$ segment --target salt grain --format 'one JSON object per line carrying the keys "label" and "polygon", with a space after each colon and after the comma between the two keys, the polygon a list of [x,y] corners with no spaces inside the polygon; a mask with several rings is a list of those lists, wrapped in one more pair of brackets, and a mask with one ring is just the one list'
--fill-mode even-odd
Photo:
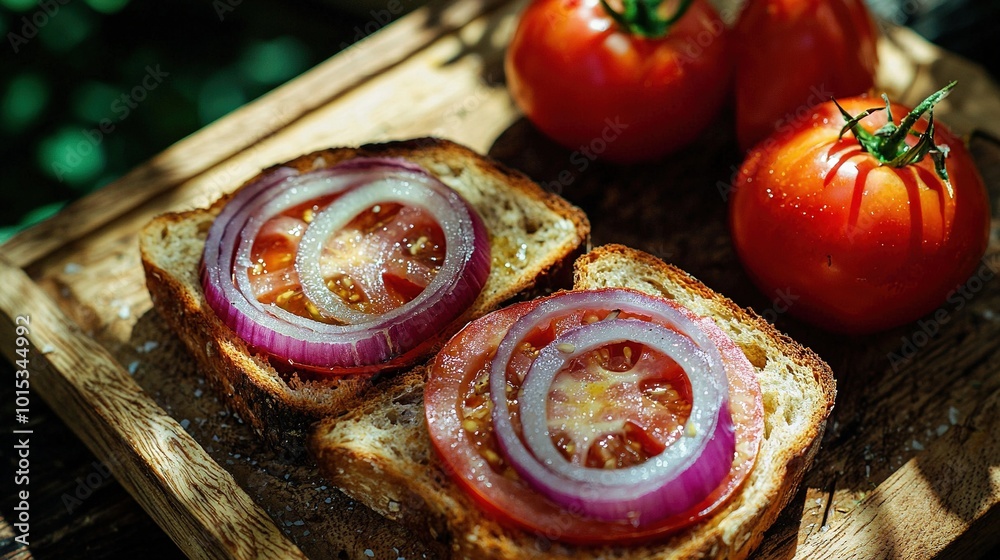
{"label": "salt grain", "polygon": [[959,420],[959,410],[953,406],[950,406],[948,410],[948,417],[950,425],[956,425]]}
{"label": "salt grain", "polygon": [[365,556],[369,557],[370,558],[374,557],[374,552],[370,549],[366,549],[364,552]]}
{"label": "salt grain", "polygon": [[119,319],[126,320],[131,316],[131,312],[129,304],[125,304],[120,307],[118,311],[118,315]]}
{"label": "salt grain", "polygon": [[302,526],[304,525],[304,521],[302,520],[298,520],[293,523],[294,526]]}
{"label": "salt grain", "polygon": [[180,424],[182,428],[186,430],[190,425],[191,424],[190,420],[185,418],[180,421]]}
{"label": "salt grain", "polygon": [[66,264],[63,270],[64,274],[71,275],[79,273],[82,269],[82,266],[73,262],[71,262]]}
{"label": "salt grain", "polygon": [[128,372],[130,375],[134,375],[139,367],[140,363],[139,361],[133,361],[128,364]]}
{"label": "salt grain", "polygon": [[913,449],[919,451],[920,451],[925,449],[924,445],[919,442],[918,440],[914,439],[911,444]]}
{"label": "salt grain", "polygon": [[49,344],[46,344],[41,348],[41,352],[44,356],[44,354],[49,354],[55,351],[55,347]]}
{"label": "salt grain", "polygon": [[938,426],[936,432],[939,437],[944,435],[949,429],[948,425],[943,424]]}
{"label": "salt grain", "polygon": [[195,398],[201,398],[203,395],[203,390],[199,388],[193,392]]}

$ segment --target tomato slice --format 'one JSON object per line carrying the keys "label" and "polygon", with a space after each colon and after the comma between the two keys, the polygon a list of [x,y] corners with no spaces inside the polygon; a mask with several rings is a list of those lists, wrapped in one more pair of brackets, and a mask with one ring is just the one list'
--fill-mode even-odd
{"label": "tomato slice", "polygon": [[[326,241],[321,258],[321,269],[328,288],[349,306],[364,313],[383,314],[401,306],[416,298],[433,279],[443,263],[445,251],[444,235],[440,226],[426,210],[418,207],[389,203],[375,205],[358,215],[343,229],[337,232]],[[300,316],[328,323],[337,322],[323,315],[304,294],[295,267],[295,258],[303,233],[314,216],[329,204],[335,202],[335,197],[326,196],[291,208],[273,217],[263,225],[251,249],[251,261],[255,264],[247,270],[254,293],[260,303],[274,305]]]}
{"label": "tomato slice", "polygon": [[[763,430],[762,400],[756,374],[742,351],[710,319],[700,318],[683,309],[715,343],[723,357],[730,390],[730,407],[736,430],[736,451],[730,472],[716,490],[689,511],[643,526],[597,520],[567,511],[533,489],[505,461],[492,430],[488,367],[497,348],[509,328],[543,300],[512,305],[471,322],[448,342],[433,362],[425,392],[426,415],[432,442],[456,481],[499,521],[549,539],[581,544],[616,544],[640,542],[667,535],[701,520],[726,502],[740,488],[753,465]],[[607,346],[583,357],[558,374],[549,393],[549,428],[557,447],[572,461],[592,467],[621,468],[644,461],[672,443],[680,434],[690,408],[690,386],[682,369],[667,356],[630,343]],[[616,309],[583,309],[535,329],[510,362],[507,373],[508,388],[517,387],[530,365],[532,352],[569,328],[608,316]],[[517,390],[508,391],[513,423],[518,430],[516,399]],[[595,421],[580,422],[581,412]]]}

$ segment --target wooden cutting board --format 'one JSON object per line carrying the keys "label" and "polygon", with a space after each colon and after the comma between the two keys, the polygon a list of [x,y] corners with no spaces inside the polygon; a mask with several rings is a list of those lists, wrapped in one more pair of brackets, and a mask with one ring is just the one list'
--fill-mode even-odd
{"label": "wooden cutting board", "polygon": [[[437,552],[327,486],[311,466],[283,460],[259,446],[245,425],[208,392],[190,359],[151,308],[139,262],[136,233],[154,214],[205,205],[267,166],[324,147],[428,135],[450,137],[520,169],[587,210],[594,226],[593,243],[622,242],[649,251],[692,272],[709,286],[755,308],[830,362],[839,381],[837,402],[817,463],[756,554],[761,558],[976,558],[1000,543],[1000,287],[1000,244],[995,226],[980,276],[941,308],[944,314],[870,338],[833,337],[793,321],[750,286],[731,250],[719,186],[726,184],[739,160],[728,114],[694,146],[658,164],[623,168],[597,164],[580,173],[567,152],[540,136],[519,114],[503,86],[502,53],[523,2],[466,0],[422,8],[259,100],[174,145],[113,184],[81,200],[0,248],[0,344],[7,359],[15,360],[17,317],[30,317],[32,391],[48,402],[190,557],[210,557],[417,558]],[[897,99],[911,105],[951,78],[961,84],[935,115],[971,137],[971,147],[987,181],[996,214],[1000,208],[1000,91],[981,70],[901,29],[889,29],[880,44],[880,85]]]}

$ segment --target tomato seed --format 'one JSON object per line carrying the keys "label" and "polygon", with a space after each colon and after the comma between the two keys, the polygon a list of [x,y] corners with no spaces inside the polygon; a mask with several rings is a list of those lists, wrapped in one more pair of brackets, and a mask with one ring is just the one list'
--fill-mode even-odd
{"label": "tomato seed", "polygon": [[576,350],[576,346],[572,344],[568,343],[561,343],[556,346],[557,350],[563,353],[570,354]]}
{"label": "tomato seed", "polygon": [[319,320],[322,317],[317,307],[310,301],[306,299],[305,306],[310,315],[315,319]]}
{"label": "tomato seed", "polygon": [[491,466],[497,467],[501,464],[502,460],[500,456],[494,451],[491,449],[487,448],[482,450],[482,455]]}
{"label": "tomato seed", "polygon": [[424,249],[428,241],[427,237],[422,235],[418,238],[416,242],[412,243],[409,248],[409,252],[411,256],[415,256]]}
{"label": "tomato seed", "polygon": [[488,416],[490,412],[491,408],[488,402],[486,406],[482,406],[476,409],[466,416],[477,420],[481,420]]}

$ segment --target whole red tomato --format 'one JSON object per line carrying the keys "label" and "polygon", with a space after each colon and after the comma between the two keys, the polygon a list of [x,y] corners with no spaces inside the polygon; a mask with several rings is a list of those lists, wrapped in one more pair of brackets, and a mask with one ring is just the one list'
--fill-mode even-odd
{"label": "whole red tomato", "polygon": [[775,131],[809,115],[812,107],[833,97],[840,98],[864,94],[873,87],[877,61],[877,30],[863,0],[749,0],[740,15],[735,28],[735,86],[737,135],[740,146],[745,150]]}
{"label": "whole red tomato", "polygon": [[[859,127],[840,136],[845,119],[833,101],[818,105],[810,118],[758,144],[748,155],[738,174],[730,207],[730,226],[736,251],[753,281],[767,294],[788,293],[794,300],[788,311],[827,330],[858,334],[873,332],[910,322],[935,309],[975,271],[986,249],[990,222],[989,205],[984,184],[963,142],[940,124],[934,125],[933,139],[905,133],[907,117],[892,138],[884,125],[888,122],[885,108],[860,120]],[[851,116],[881,105],[877,98],[855,97],[839,102]],[[919,161],[896,167],[890,159],[911,160],[934,144],[938,145]],[[917,107],[926,110],[948,91],[947,87]],[[930,127],[927,120],[916,121],[912,130],[923,133]],[[892,103],[892,116],[907,114],[907,108]]]}
{"label": "whole red tomato", "polygon": [[[525,11],[506,54],[506,76],[511,94],[524,113],[541,131],[569,149],[577,150],[591,160],[598,157],[619,163],[655,159],[692,141],[713,119],[725,99],[732,78],[727,29],[713,8],[704,0],[681,0],[678,19],[672,23],[661,17],[661,11],[630,24],[626,15],[613,16],[599,0],[536,0]],[[643,9],[648,3],[632,0],[626,3]]]}

